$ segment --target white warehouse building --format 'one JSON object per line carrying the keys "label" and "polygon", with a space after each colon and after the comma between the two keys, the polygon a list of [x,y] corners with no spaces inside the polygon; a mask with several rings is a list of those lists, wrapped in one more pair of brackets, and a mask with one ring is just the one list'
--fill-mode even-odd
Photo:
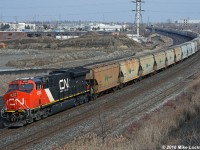
{"label": "white warehouse building", "polygon": [[100,31],[121,31],[121,30],[126,28],[126,26],[124,25],[117,25],[113,24],[115,25],[101,24],[92,25],[94,24],[86,26],[85,25],[85,30],[90,31],[95,31],[93,30]]}
{"label": "white warehouse building", "polygon": [[27,27],[28,27],[30,31],[34,31],[36,29],[36,25],[34,24],[19,23],[3,23],[5,26],[5,24],[9,24],[10,28],[8,29],[11,31],[25,31]]}
{"label": "white warehouse building", "polygon": [[195,19],[183,18],[185,19],[180,19],[176,21],[177,23],[182,24],[199,24],[200,22],[200,20],[196,19]]}

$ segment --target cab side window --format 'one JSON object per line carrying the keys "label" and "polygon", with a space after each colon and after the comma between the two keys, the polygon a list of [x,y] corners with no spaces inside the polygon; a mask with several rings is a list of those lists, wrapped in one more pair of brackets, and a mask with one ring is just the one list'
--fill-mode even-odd
{"label": "cab side window", "polygon": [[43,88],[42,87],[42,86],[41,82],[36,82],[36,90]]}
{"label": "cab side window", "polygon": [[48,78],[44,78],[43,81],[43,87],[44,89],[49,87],[49,82]]}

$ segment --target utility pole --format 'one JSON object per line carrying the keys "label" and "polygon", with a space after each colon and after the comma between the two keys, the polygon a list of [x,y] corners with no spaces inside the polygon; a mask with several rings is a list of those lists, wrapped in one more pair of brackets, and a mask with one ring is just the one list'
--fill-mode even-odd
{"label": "utility pole", "polygon": [[145,11],[141,9],[141,3],[144,3],[144,1],[140,0],[136,0],[131,2],[136,3],[136,10],[132,10],[135,11],[136,11],[135,17],[135,21],[137,32],[137,37],[141,36],[140,35],[140,25],[142,22],[142,11]]}
{"label": "utility pole", "polygon": [[105,23],[105,17],[103,13],[103,23]]}
{"label": "utility pole", "polygon": [[3,16],[1,14],[1,23],[3,23]]}
{"label": "utility pole", "polygon": [[15,16],[16,27],[15,31],[19,31],[19,27],[18,20],[17,16]]}
{"label": "utility pole", "polygon": [[15,21],[17,25],[18,22],[18,18],[19,17],[15,16]]}

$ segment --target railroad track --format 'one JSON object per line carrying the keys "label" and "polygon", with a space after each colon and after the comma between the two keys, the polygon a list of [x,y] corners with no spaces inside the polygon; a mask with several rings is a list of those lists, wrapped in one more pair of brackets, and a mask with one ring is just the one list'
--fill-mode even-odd
{"label": "railroad track", "polygon": [[[105,111],[113,110],[122,106],[123,103],[125,103],[134,97],[137,97],[143,93],[143,91],[148,91],[152,87],[157,87],[162,84],[172,79],[177,75],[184,72],[184,67],[191,67],[197,61],[200,56],[200,52],[194,56],[183,62],[177,65],[173,68],[169,68],[169,69],[154,76],[144,80],[134,85],[128,86],[123,89],[123,91],[129,90],[129,93],[121,94],[120,95],[121,91],[115,92],[116,95],[110,94],[104,96],[97,100],[98,101],[105,99],[109,99],[112,95],[112,100],[107,101],[103,102],[99,106],[92,109],[85,110],[84,112],[74,116],[68,117],[66,121],[58,122],[51,126],[47,126],[48,130],[44,130],[44,128],[38,129],[37,132],[34,132],[28,135],[21,134],[21,136],[6,143],[7,140],[5,136],[14,138],[13,130],[3,130],[0,135],[1,140],[4,142],[0,144],[0,149],[21,149],[26,148],[30,146],[34,143],[38,143],[46,138],[50,137],[59,132],[63,132],[69,130],[73,127],[78,125],[92,117],[99,114],[99,112]],[[172,92],[177,90],[185,84],[185,82],[181,82],[181,83],[167,89],[165,94],[159,93],[153,95],[150,99],[146,99],[142,100],[138,99],[136,104],[132,107],[123,111],[120,114],[124,116],[131,113],[134,117],[154,107],[158,104],[162,102],[164,98]],[[76,110],[85,107],[81,106],[82,107],[72,109],[53,116],[48,118],[42,121],[49,122],[57,117],[61,115],[65,115]],[[89,131],[95,131],[100,134],[99,131],[100,126],[95,126]],[[24,129],[20,128],[22,129],[17,129],[16,135],[22,133]],[[30,128],[42,123],[37,122],[29,126]],[[124,117],[123,122],[127,122],[130,118]],[[130,87],[134,87],[135,85],[134,93],[130,91]],[[168,78],[170,74],[171,70],[173,70],[173,74]],[[193,74],[189,74],[186,78],[191,77]],[[153,101],[154,97],[161,97]],[[159,78],[160,82],[154,82]],[[114,115],[113,119],[119,117]],[[113,129],[118,128],[116,123],[116,125]],[[123,101],[120,99],[123,98]]]}
{"label": "railroad track", "polygon": [[189,37],[185,37],[180,35],[175,34],[171,34],[163,32],[157,32],[160,34],[171,38],[172,40],[173,38],[173,45],[172,46],[178,45],[192,40],[193,39]]}

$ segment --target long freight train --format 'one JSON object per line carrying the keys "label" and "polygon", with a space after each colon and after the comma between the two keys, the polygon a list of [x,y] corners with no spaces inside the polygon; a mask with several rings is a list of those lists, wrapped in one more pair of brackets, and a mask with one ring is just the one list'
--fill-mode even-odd
{"label": "long freight train", "polygon": [[4,106],[1,111],[1,115],[4,119],[4,124],[6,127],[23,126],[51,115],[67,109],[87,102],[98,97],[100,95],[111,90],[115,90],[121,88],[130,82],[135,82],[148,75],[153,74],[177,63],[195,54],[200,48],[200,38],[195,33],[187,32],[173,31],[173,33],[179,34],[192,37],[198,37],[191,41],[177,46],[171,47],[168,49],[138,57],[131,57],[127,58],[85,67],[72,68],[61,70],[56,70],[49,73],[49,75],[39,76],[31,78],[25,78],[17,79],[9,83],[9,87],[4,96]]}

